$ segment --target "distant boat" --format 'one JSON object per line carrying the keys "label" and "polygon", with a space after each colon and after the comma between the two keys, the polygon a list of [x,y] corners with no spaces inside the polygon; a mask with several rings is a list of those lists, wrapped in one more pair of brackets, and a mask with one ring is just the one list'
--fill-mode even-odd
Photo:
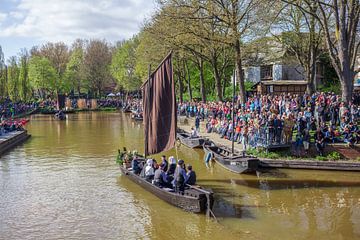
{"label": "distant boat", "polygon": [[123,107],[122,111],[125,113],[130,113],[131,111],[130,105],[127,105]]}
{"label": "distant boat", "polygon": [[203,147],[201,146],[205,143],[205,139],[201,137],[191,137],[191,134],[187,132],[180,130],[178,130],[177,133],[177,137],[180,141],[183,144],[188,147],[192,148]]}
{"label": "distant boat", "polygon": [[243,173],[249,173],[256,172],[259,166],[259,159],[255,158],[256,157],[244,156],[239,152],[232,153],[231,149],[224,146],[217,146],[213,143],[209,144],[204,144],[203,148],[206,154],[206,155],[211,154],[212,158],[220,165],[226,169],[232,172],[240,174]]}
{"label": "distant boat", "polygon": [[143,121],[143,113],[141,112],[139,113],[138,111],[134,110],[132,110],[131,118],[136,121]]}

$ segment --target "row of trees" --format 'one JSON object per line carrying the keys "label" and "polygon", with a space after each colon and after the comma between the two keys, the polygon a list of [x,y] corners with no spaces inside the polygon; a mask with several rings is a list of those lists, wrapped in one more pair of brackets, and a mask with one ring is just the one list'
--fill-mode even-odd
{"label": "row of trees", "polygon": [[345,101],[350,101],[352,96],[358,50],[360,44],[359,27],[360,4],[358,0],[203,0],[199,1],[187,0],[158,0],[158,9],[151,19],[147,20],[139,33],[132,38],[112,45],[104,41],[94,40],[76,40],[70,48],[63,43],[48,43],[40,47],[34,47],[29,53],[23,51],[16,57],[10,57],[7,66],[0,54],[0,91],[14,99],[26,99],[35,91],[39,96],[61,94],[73,92],[80,93],[88,92],[99,97],[111,83],[116,82],[118,90],[135,91],[147,77],[149,73],[149,65],[153,70],[171,49],[174,54],[174,72],[180,99],[200,98],[204,101],[215,97],[220,100],[230,96],[230,78],[235,72],[241,102],[245,102],[245,85],[243,67],[249,65],[261,65],[266,63],[266,59],[277,58],[278,45],[284,50],[283,59],[301,65],[305,72],[309,94],[315,90],[316,68],[319,61],[326,59],[330,62],[341,84],[342,96]]}
{"label": "row of trees", "polygon": [[43,98],[48,96],[55,97],[60,94],[66,94],[75,93],[80,94],[85,93],[98,96],[104,93],[106,86],[112,86],[114,80],[110,73],[110,66],[114,47],[105,41],[97,40],[76,40],[70,47],[61,42],[55,43],[47,43],[41,46],[35,46],[29,52],[24,49],[16,56],[11,56],[8,60],[6,65],[3,54],[0,48],[0,90],[2,96],[8,96],[14,101],[22,100],[27,101],[35,95]]}
{"label": "row of trees", "polygon": [[[173,50],[175,54],[175,72],[181,97],[187,91],[188,97],[192,97],[194,88],[199,90],[202,100],[206,100],[207,93],[214,91],[219,100],[222,100],[232,74],[232,70],[236,68],[236,77],[239,88],[240,99],[243,103],[245,99],[245,86],[243,70],[244,64],[248,65],[255,62],[259,65],[263,64],[260,54],[271,55],[276,51],[273,42],[285,49],[284,59],[290,62],[294,60],[303,67],[308,85],[308,93],[315,91],[316,67],[317,63],[324,58],[329,60],[340,82],[343,100],[349,102],[352,98],[354,78],[356,74],[358,50],[360,42],[359,33],[359,26],[360,4],[358,0],[204,0],[200,1],[184,0],[161,0],[159,4],[159,9],[152,19],[146,23],[142,31],[139,35],[139,44],[137,52],[142,70],[138,72],[142,78],[146,78],[148,64],[158,62],[169,50]],[[205,76],[209,77],[209,72],[211,80],[207,80]]]}

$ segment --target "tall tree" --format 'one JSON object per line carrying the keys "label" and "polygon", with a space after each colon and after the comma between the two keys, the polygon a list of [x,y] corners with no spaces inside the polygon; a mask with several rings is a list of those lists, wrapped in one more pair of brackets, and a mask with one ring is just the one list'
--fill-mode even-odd
{"label": "tall tree", "polygon": [[111,68],[110,66],[112,76],[117,79],[118,83],[124,90],[128,91],[132,91],[136,90],[140,87],[142,82],[140,76],[137,75],[136,70],[136,50],[139,43],[137,37],[133,37],[133,38],[125,41],[116,49],[114,54],[112,57]]}
{"label": "tall tree", "polygon": [[316,14],[310,12],[305,9],[295,0],[282,0],[293,5],[310,14],[321,24],[324,31],[324,37],[332,64],[339,78],[342,90],[342,100],[349,104],[352,99],[354,84],[354,80],[356,73],[356,63],[360,44],[359,29],[360,7],[360,2],[357,0],[304,0],[309,5],[317,5],[317,10]]}
{"label": "tall tree", "polygon": [[37,90],[40,97],[45,97],[44,95],[45,93],[49,93],[54,96],[55,96],[57,87],[56,86],[56,79],[57,75],[56,71],[49,60],[45,57],[37,56],[32,56],[29,62],[29,73],[28,73],[30,81],[31,86],[36,90]]}
{"label": "tall tree", "polygon": [[86,81],[84,61],[84,51],[82,47],[76,46],[72,51],[69,61],[66,67],[65,76],[67,82],[69,82],[70,88],[70,89],[75,90],[76,90],[79,95],[80,95],[83,88],[86,88]]}
{"label": "tall tree", "polygon": [[31,89],[28,75],[29,61],[29,55],[26,49],[22,49],[19,55],[19,69],[20,67],[19,74],[19,95],[21,100],[26,101],[31,97]]}
{"label": "tall tree", "polygon": [[100,97],[104,90],[107,84],[111,83],[112,79],[110,72],[111,57],[111,50],[108,43],[106,41],[96,40],[91,40],[87,46],[84,59],[86,76],[89,82],[89,86],[91,90],[96,96]]}
{"label": "tall tree", "polygon": [[17,63],[17,59],[16,56],[11,56],[8,61],[8,69],[7,73],[8,77],[7,76],[8,82],[7,81],[8,87],[8,92],[10,99],[14,101],[18,101],[20,98],[18,89],[20,84],[19,83],[19,67]]}
{"label": "tall tree", "polygon": [[71,90],[71,86],[69,82],[66,80],[68,80],[65,76],[66,67],[69,60],[69,49],[67,45],[65,43],[61,42],[53,43],[49,42],[41,46],[41,47],[39,51],[40,55],[46,57],[50,62],[55,70],[57,75],[55,79],[56,83],[55,84],[55,88],[56,94],[63,94],[68,92]]}
{"label": "tall tree", "polygon": [[310,95],[314,92],[316,83],[316,65],[321,54],[322,40],[322,27],[315,19],[314,15],[317,10],[316,5],[312,4],[309,5],[308,2],[299,0],[298,2],[302,7],[301,9],[289,4],[282,5],[278,16],[270,29],[281,33],[277,33],[273,34],[274,38],[286,49],[289,54],[295,57],[299,64],[303,67],[307,83],[307,91]]}
{"label": "tall tree", "polygon": [[8,96],[7,85],[7,67],[5,63],[4,54],[2,50],[2,48],[0,45],[0,96],[6,97]]}

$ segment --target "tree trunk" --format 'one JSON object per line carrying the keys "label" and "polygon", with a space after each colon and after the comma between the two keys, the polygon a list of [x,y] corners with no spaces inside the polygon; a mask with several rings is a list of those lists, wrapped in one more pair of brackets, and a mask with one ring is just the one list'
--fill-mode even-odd
{"label": "tree trunk", "polygon": [[[310,34],[309,33],[310,37],[309,41],[310,43],[309,49],[310,47],[310,56],[308,70],[307,92],[309,94],[313,94],[316,89],[315,84],[317,79],[316,78],[316,63],[317,55],[315,37],[315,18],[312,14],[310,17],[310,24],[309,28]],[[312,7],[311,8],[312,13],[313,12],[317,12],[315,11],[317,10]]]}
{"label": "tree trunk", "polygon": [[221,79],[219,73],[216,63],[216,59],[213,58],[212,61],[213,70],[213,74],[215,79],[215,85],[217,93],[218,99],[220,101],[224,100],[223,99],[221,83]]}
{"label": "tree trunk", "polygon": [[192,96],[191,81],[190,73],[189,70],[187,62],[185,62],[186,71],[187,75],[187,85],[189,96],[191,102],[193,98]]}
{"label": "tree trunk", "polygon": [[204,73],[203,64],[203,60],[200,56],[199,59],[199,64],[200,80],[200,90],[203,103],[204,102],[206,102],[206,95],[205,86]]}
{"label": "tree trunk", "polygon": [[235,51],[235,55],[236,73],[236,77],[238,81],[239,87],[239,95],[240,93],[239,99],[241,104],[244,104],[246,101],[246,94],[244,80],[242,72],[242,62],[241,57],[240,40],[237,38],[235,41],[235,47],[234,45]]}
{"label": "tree trunk", "polygon": [[342,72],[340,80],[342,93],[342,99],[347,105],[352,101],[352,97],[354,84],[355,73],[344,67],[344,71]]}
{"label": "tree trunk", "polygon": [[179,85],[179,100],[182,104],[183,100],[183,84],[181,76],[179,72],[177,70],[176,74],[178,79]]}
{"label": "tree trunk", "polygon": [[222,91],[223,97],[227,97],[225,96],[226,94],[226,78],[225,76],[223,82],[222,87]]}

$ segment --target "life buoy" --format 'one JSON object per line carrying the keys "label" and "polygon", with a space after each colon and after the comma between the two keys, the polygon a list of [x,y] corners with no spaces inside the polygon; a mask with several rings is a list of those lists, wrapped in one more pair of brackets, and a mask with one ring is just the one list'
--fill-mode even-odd
{"label": "life buoy", "polygon": [[210,152],[208,152],[205,156],[204,160],[206,164],[207,163],[212,159],[212,153]]}

